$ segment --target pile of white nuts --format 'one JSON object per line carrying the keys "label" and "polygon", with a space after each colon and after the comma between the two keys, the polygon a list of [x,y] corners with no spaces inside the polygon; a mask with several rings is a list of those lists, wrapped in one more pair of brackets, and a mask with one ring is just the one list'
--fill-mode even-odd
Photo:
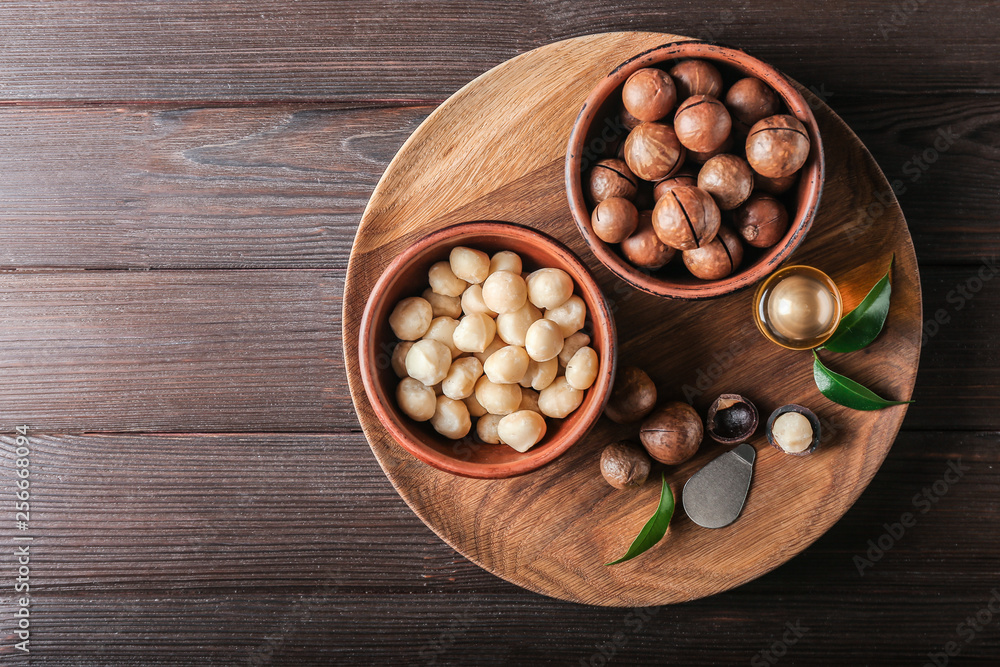
{"label": "pile of white nuts", "polygon": [[486,443],[505,444],[523,453],[542,440],[546,431],[545,418],[563,419],[578,407],[597,376],[599,360],[588,335],[582,332],[587,314],[583,299],[575,295],[573,279],[562,269],[545,268],[523,275],[521,259],[515,252],[502,251],[492,255],[466,247],[454,247],[447,261],[436,262],[429,270],[429,288],[419,297],[405,298],[394,307],[388,322],[399,341],[392,354],[392,368],[401,379],[396,392],[397,404],[406,415],[417,421],[428,421],[443,436],[457,440],[469,434],[475,417],[477,436]]}

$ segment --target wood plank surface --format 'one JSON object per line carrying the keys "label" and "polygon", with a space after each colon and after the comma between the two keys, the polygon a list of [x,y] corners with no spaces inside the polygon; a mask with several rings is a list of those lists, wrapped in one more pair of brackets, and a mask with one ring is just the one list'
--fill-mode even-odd
{"label": "wood plank surface", "polygon": [[[636,632],[636,612],[572,605],[532,594],[488,574],[451,551],[409,511],[380,472],[362,436],[276,434],[159,436],[35,434],[31,436],[38,501],[34,534],[38,652],[45,665],[244,664],[256,654],[275,664],[320,664],[334,659],[370,664],[458,664],[475,654],[478,664],[578,664],[620,633],[616,661],[622,664],[679,659],[690,665],[743,664],[781,638],[786,622],[799,622],[810,631],[788,656],[789,664],[915,664],[953,638],[955,625],[984,606],[996,584],[994,523],[999,501],[997,433],[933,432],[903,433],[874,481],[834,529],[785,566],[739,589],[683,605],[655,609]],[[855,561],[906,511],[918,519],[885,555],[859,575]],[[964,475],[923,514],[911,499],[938,481],[959,458]],[[1000,633],[989,627],[962,651],[966,658],[984,660],[1000,651]],[[11,472],[13,438],[0,437],[4,478]],[[0,565],[9,570],[14,558],[4,551]],[[9,508],[0,535],[9,538]]]}
{"label": "wood plank surface", "polygon": [[[796,78],[839,91],[850,89],[872,95],[904,91],[963,92],[1000,89],[1000,70],[993,55],[998,7],[988,0],[936,3],[867,4],[824,0],[804,8],[792,0],[737,5],[719,0],[664,2],[637,0],[624,4],[554,1],[487,2],[333,3],[321,0],[201,3],[196,0],[161,3],[71,0],[52,4],[18,0],[5,3],[0,14],[0,71],[5,72],[0,98],[18,102],[166,100],[442,100],[463,84],[498,63],[549,42],[590,33],[640,29],[708,38],[747,49]],[[864,48],[844,48],[861,42]]]}

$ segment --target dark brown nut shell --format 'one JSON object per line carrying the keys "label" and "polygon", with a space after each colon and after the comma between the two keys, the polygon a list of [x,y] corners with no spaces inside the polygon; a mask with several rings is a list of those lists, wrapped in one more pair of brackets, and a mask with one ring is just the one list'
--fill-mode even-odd
{"label": "dark brown nut shell", "polygon": [[699,152],[688,150],[687,155],[688,161],[697,165],[703,165],[711,159],[721,154],[731,153],[734,146],[734,140],[732,132],[720,146],[713,150],[705,152]]}
{"label": "dark brown nut shell", "polygon": [[640,433],[640,440],[652,458],[667,465],[677,465],[690,459],[697,451],[703,439],[704,431],[701,418],[692,406],[681,402],[670,402],[657,410],[643,422]]}
{"label": "dark brown nut shell", "polygon": [[731,274],[740,265],[743,255],[743,248],[738,235],[725,225],[721,225],[714,239],[703,247],[683,252],[682,256],[684,264],[693,275],[704,280],[718,280]]}
{"label": "dark brown nut shell", "polygon": [[790,175],[800,169],[806,162],[810,149],[810,141],[808,132],[802,123],[791,115],[775,115],[761,120],[752,127],[746,141],[746,153],[747,159],[752,168],[762,175],[771,178],[778,178]]}
{"label": "dark brown nut shell", "polygon": [[748,199],[753,189],[753,172],[748,163],[740,157],[729,154],[722,154],[708,160],[699,172],[697,186],[712,195],[721,210],[733,210]]}
{"label": "dark brown nut shell", "polygon": [[588,185],[588,193],[595,204],[611,197],[634,198],[638,189],[638,180],[636,176],[623,160],[611,158],[597,162],[591,170]]}
{"label": "dark brown nut shell", "polygon": [[642,486],[648,477],[652,464],[648,454],[636,444],[624,441],[608,445],[601,453],[600,466],[602,475],[609,484],[617,489],[636,488]]}
{"label": "dark brown nut shell", "polygon": [[776,178],[768,178],[754,171],[754,189],[760,191],[776,195],[781,194],[789,190],[796,182],[800,172],[795,172],[787,176]]}
{"label": "dark brown nut shell", "polygon": [[[805,456],[814,452],[819,445],[822,438],[821,424],[817,416],[809,409],[797,404],[788,404],[777,409],[771,414],[766,425],[766,436],[768,441],[771,446],[784,453],[796,456]],[[773,425],[776,419],[787,412],[796,412],[803,415],[809,420],[813,433],[813,438],[812,442],[808,448],[801,452],[790,452],[781,447],[776,441],[773,434]]]}
{"label": "dark brown nut shell", "polygon": [[649,415],[655,407],[657,400],[657,392],[656,385],[642,369],[632,366],[627,366],[618,372],[607,404],[605,408],[605,415],[612,421],[619,424],[628,424],[640,421]]}
{"label": "dark brown nut shell", "polygon": [[783,238],[789,228],[789,217],[785,206],[778,200],[770,195],[762,193],[754,193],[746,202],[734,212],[734,223],[739,234],[749,245],[759,248],[766,248],[774,246]]}
{"label": "dark brown nut shell", "polygon": [[622,124],[626,129],[630,131],[639,125],[642,121],[635,117],[623,106],[620,113]]}
{"label": "dark brown nut shell", "polygon": [[635,232],[621,243],[621,251],[628,261],[639,268],[654,270],[661,268],[673,259],[677,251],[673,248],[667,246],[661,241],[653,228],[651,220],[653,211],[639,211],[638,225]]}
{"label": "dark brown nut shell", "polygon": [[723,90],[723,79],[718,69],[706,61],[700,60],[687,60],[679,63],[670,69],[669,73],[675,84],[678,99],[682,100],[695,95],[707,95],[718,98]]}
{"label": "dark brown nut shell", "polygon": [[759,422],[758,412],[754,404],[743,396],[736,394],[721,394],[709,408],[706,429],[710,437],[718,442],[725,444],[736,444],[744,441],[751,437],[756,430]]}
{"label": "dark brown nut shell", "polygon": [[711,195],[696,187],[677,187],[666,193],[656,204],[653,211],[653,227],[661,241],[668,246],[681,250],[693,250],[709,243],[715,236],[721,223],[721,214],[717,205]]}
{"label": "dark brown nut shell", "polygon": [[643,68],[630,75],[623,86],[622,97],[625,108],[632,116],[641,121],[656,121],[667,115],[675,106],[677,99],[677,92],[673,81],[667,73],[655,68]]}
{"label": "dark brown nut shell", "polygon": [[592,228],[595,234],[603,241],[607,243],[619,243],[624,240],[634,232],[638,224],[638,211],[635,205],[629,200],[618,197],[612,197],[600,202],[595,208],[592,214]]}
{"label": "dark brown nut shell", "polygon": [[686,171],[682,170],[670,177],[662,180],[656,183],[653,190],[654,201],[658,201],[668,191],[675,188],[684,186],[693,187],[697,187],[697,175],[690,171]]}
{"label": "dark brown nut shell", "polygon": [[704,95],[696,95],[686,99],[678,108],[674,118],[674,129],[681,144],[689,150],[703,153],[715,150],[720,147],[729,135],[731,130],[731,119],[725,106],[716,98]]}
{"label": "dark brown nut shell", "polygon": [[658,181],[670,176],[679,169],[685,159],[685,151],[672,127],[660,123],[644,122],[630,132],[625,142],[624,151],[625,160],[632,172],[647,181]]}
{"label": "dark brown nut shell", "polygon": [[726,93],[725,104],[734,119],[749,127],[766,117],[777,114],[780,109],[780,102],[778,97],[770,87],[758,78],[748,77],[735,82]]}

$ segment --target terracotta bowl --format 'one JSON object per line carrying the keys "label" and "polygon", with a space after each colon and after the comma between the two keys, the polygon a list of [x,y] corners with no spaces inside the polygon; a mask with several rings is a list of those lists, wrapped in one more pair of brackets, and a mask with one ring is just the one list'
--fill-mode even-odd
{"label": "terracotta bowl", "polygon": [[[777,70],[739,50],[706,43],[688,41],[667,44],[638,55],[616,67],[596,86],[587,99],[573,127],[568,146],[565,170],[565,179],[570,208],[577,225],[596,256],[613,272],[634,287],[655,295],[683,299],[703,299],[721,296],[752,285],[776,269],[801,243],[815,216],[819,204],[824,178],[824,154],[817,123],[809,106],[796,87]],[[636,70],[684,59],[702,59],[718,65],[727,87],[740,77],[753,76],[761,79],[777,92],[791,114],[800,120],[809,131],[811,142],[810,155],[801,170],[797,188],[781,196],[789,209],[790,223],[788,233],[774,246],[763,251],[744,245],[745,254],[742,265],[731,275],[719,280],[705,281],[688,274],[678,255],[662,270],[651,272],[634,267],[621,256],[616,248],[604,242],[594,234],[591,225],[592,208],[584,195],[583,178],[592,164],[606,157],[614,157],[611,151],[628,133],[616,120],[621,103],[621,90],[626,79]]]}
{"label": "terracotta bowl", "polygon": [[[433,233],[416,242],[390,263],[372,290],[362,318],[359,345],[359,359],[363,383],[373,410],[393,438],[406,450],[425,463],[450,473],[477,478],[500,478],[524,474],[549,463],[582,438],[593,426],[603,411],[612,387],[616,365],[617,341],[613,318],[608,305],[597,284],[582,263],[563,245],[541,233],[518,225],[494,222],[476,222],[456,225]],[[514,251],[522,257],[526,272],[547,266],[563,269],[575,280],[577,294],[585,301],[588,311],[587,330],[600,359],[599,375],[579,408],[563,420],[546,419],[547,433],[541,442],[525,453],[520,453],[507,446],[482,443],[475,435],[475,429],[461,441],[450,440],[436,433],[429,424],[412,421],[397,408],[394,390],[399,381],[391,367],[391,355],[396,339],[388,324],[388,317],[397,302],[409,296],[419,296],[427,286],[427,271],[433,263],[447,259],[451,249],[459,244],[491,253],[503,250]]]}

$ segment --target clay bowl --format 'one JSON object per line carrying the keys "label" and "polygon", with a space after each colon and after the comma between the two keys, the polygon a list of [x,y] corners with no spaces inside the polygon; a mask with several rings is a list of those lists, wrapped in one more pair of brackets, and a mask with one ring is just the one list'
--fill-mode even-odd
{"label": "clay bowl", "polygon": [[[817,123],[808,104],[796,87],[777,70],[739,50],[701,42],[688,41],[667,44],[638,55],[616,67],[592,90],[574,124],[568,146],[565,168],[565,179],[570,208],[576,224],[598,259],[623,280],[641,290],[659,296],[691,300],[718,297],[751,286],[775,270],[802,242],[815,216],[819,204],[824,177],[824,154]],[[740,267],[731,275],[716,281],[705,281],[688,274],[678,255],[663,269],[653,272],[634,267],[621,256],[617,248],[604,242],[594,234],[591,225],[592,207],[584,196],[583,179],[592,164],[606,157],[615,157],[614,152],[628,132],[618,120],[623,84],[632,73],[641,68],[659,66],[664,69],[681,59],[703,59],[720,68],[727,88],[740,77],[753,76],[762,80],[778,93],[788,111],[807,127],[811,142],[810,155],[801,170],[797,186],[780,197],[788,209],[790,220],[789,230],[775,246],[760,251],[744,244],[744,258]]]}
{"label": "clay bowl", "polygon": [[[374,412],[396,442],[418,459],[438,469],[462,476],[481,478],[504,478],[531,472],[552,461],[585,436],[601,415],[610,393],[616,368],[617,337],[610,309],[597,284],[582,263],[563,245],[541,233],[518,225],[494,222],[476,222],[456,225],[433,233],[419,240],[392,261],[373,288],[362,318],[359,345],[359,359],[363,383]],[[522,257],[525,272],[544,267],[561,268],[575,280],[577,294],[585,301],[588,311],[587,331],[600,358],[599,374],[579,408],[563,420],[546,419],[547,432],[542,441],[522,454],[507,446],[482,443],[475,435],[475,424],[469,435],[458,441],[448,439],[435,432],[429,424],[412,421],[396,406],[395,389],[399,381],[391,367],[391,356],[396,340],[388,324],[388,317],[397,302],[409,296],[418,296],[427,286],[427,271],[433,263],[447,259],[451,249],[459,245],[475,248],[491,254],[501,250],[514,251]]]}

